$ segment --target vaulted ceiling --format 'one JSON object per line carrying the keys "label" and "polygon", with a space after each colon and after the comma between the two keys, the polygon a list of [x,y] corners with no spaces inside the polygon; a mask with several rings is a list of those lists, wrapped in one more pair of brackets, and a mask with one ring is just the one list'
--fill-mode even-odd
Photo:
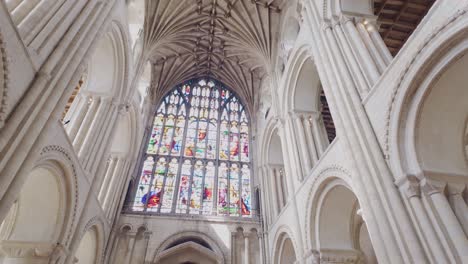
{"label": "vaulted ceiling", "polygon": [[208,76],[215,78],[232,88],[252,107],[254,100],[254,91],[259,88],[261,80],[270,70],[272,59],[276,50],[281,10],[288,0],[146,0],[144,39],[145,50],[149,50],[150,60],[153,65],[153,96],[158,99],[174,86],[193,77]]}

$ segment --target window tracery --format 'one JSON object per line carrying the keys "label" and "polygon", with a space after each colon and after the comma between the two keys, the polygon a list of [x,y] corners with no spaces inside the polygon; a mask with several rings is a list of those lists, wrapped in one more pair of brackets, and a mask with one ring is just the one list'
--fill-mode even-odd
{"label": "window tracery", "polygon": [[161,213],[194,214],[251,217],[251,178],[249,120],[245,108],[237,96],[214,80],[204,79],[190,80],[176,88],[163,99],[155,115],[152,131],[148,142],[132,209],[138,211]]}

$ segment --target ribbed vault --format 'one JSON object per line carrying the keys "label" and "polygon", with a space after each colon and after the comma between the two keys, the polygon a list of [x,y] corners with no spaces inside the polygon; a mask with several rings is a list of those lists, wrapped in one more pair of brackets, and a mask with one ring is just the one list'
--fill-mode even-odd
{"label": "ribbed vault", "polygon": [[193,77],[208,76],[216,79],[224,83],[234,90],[242,97],[249,108],[253,107],[255,90],[259,89],[260,81],[270,70],[271,61],[277,47],[276,43],[279,26],[280,12],[287,0],[146,0],[144,43],[145,49],[149,50],[149,58],[153,65],[152,80],[153,98],[160,98],[174,86]]}

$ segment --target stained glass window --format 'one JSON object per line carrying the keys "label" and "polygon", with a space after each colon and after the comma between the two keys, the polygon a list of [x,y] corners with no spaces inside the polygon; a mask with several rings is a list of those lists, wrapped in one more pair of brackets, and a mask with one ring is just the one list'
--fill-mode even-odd
{"label": "stained glass window", "polygon": [[133,205],[132,210],[159,213],[165,213],[213,215],[245,217],[251,217],[251,169],[249,125],[248,115],[240,100],[233,92],[213,80],[200,79],[190,81],[176,88],[163,99],[155,115],[153,125],[143,160],[142,167]]}

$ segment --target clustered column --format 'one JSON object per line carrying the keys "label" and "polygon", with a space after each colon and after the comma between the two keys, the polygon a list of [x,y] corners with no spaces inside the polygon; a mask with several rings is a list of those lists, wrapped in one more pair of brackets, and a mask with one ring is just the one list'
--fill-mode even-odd
{"label": "clustered column", "polygon": [[295,127],[298,137],[298,141],[300,148],[304,171],[302,172],[306,175],[318,161],[328,147],[329,143],[326,130],[325,129],[322,118],[320,113],[316,112],[295,112],[293,116]]}

